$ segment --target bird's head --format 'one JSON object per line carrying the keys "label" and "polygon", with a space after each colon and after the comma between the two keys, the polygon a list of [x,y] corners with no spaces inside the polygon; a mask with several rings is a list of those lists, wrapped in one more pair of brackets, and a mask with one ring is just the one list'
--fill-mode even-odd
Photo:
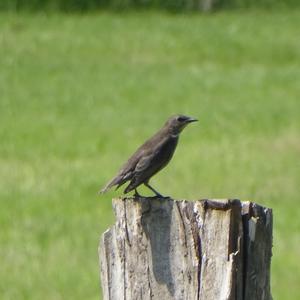
{"label": "bird's head", "polygon": [[197,119],[183,115],[175,115],[171,117],[168,120],[165,125],[170,133],[173,135],[179,135],[182,130],[190,123],[197,121],[198,121]]}

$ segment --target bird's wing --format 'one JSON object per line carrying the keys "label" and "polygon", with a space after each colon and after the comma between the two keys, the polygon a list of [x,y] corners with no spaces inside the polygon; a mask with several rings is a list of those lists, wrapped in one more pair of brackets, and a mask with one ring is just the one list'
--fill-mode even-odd
{"label": "bird's wing", "polygon": [[126,188],[124,192],[126,193],[132,190],[140,184],[141,181],[142,183],[142,178],[146,176],[147,171],[151,165],[152,160],[155,155],[155,152],[151,152],[153,153],[148,153],[148,155],[144,155],[138,162],[134,171],[132,175],[133,175],[130,183]]}
{"label": "bird's wing", "polygon": [[136,166],[134,171],[135,175],[136,175],[143,172],[149,167],[154,156],[157,151],[151,153],[149,153],[141,158],[138,162]]}
{"label": "bird's wing", "polygon": [[[141,173],[143,173],[150,168],[154,170],[160,170],[169,160],[172,156],[177,144],[178,138],[171,138],[168,136],[166,136],[158,143],[152,147],[149,147],[149,150],[144,152],[144,153],[136,165],[136,167],[134,171],[134,176],[138,175]],[[151,163],[156,163],[154,164]]]}
{"label": "bird's wing", "polygon": [[146,181],[156,173],[162,168],[164,167],[171,157],[175,147],[174,147],[173,151],[166,151],[169,146],[173,143],[177,143],[177,139],[170,139],[168,136],[159,143],[153,147],[149,147],[149,150],[143,154],[137,164],[132,174],[132,178],[129,186],[125,189],[125,193],[126,193],[132,190],[142,183]]}
{"label": "bird's wing", "polygon": [[170,140],[167,134],[161,141],[158,137],[161,137],[161,133],[159,130],[154,136],[149,139],[141,146],[137,150],[129,159],[114,178],[99,192],[104,193],[112,187],[117,185],[117,188],[124,184],[127,181],[131,180],[132,184],[134,182],[136,183],[135,187],[139,185],[138,182],[142,182],[143,180],[148,174],[153,175],[156,171],[160,169],[159,164],[151,164],[153,159],[157,158],[161,148],[166,146]]}

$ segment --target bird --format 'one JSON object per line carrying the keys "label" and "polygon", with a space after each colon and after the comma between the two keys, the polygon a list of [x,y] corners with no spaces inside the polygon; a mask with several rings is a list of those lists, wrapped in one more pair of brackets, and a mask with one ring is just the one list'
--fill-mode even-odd
{"label": "bird", "polygon": [[149,184],[149,179],[166,166],[172,158],[178,143],[179,136],[183,129],[189,124],[198,120],[194,118],[180,114],[178,114],[170,117],[165,123],[162,128],[137,149],[134,153],[121,168],[115,177],[106,184],[99,192],[101,195],[116,185],[116,190],[128,181],[129,183],[124,191],[124,195],[134,190],[134,197],[141,197],[137,190],[138,187],[143,184],[148,188],[159,198],[165,198]]}

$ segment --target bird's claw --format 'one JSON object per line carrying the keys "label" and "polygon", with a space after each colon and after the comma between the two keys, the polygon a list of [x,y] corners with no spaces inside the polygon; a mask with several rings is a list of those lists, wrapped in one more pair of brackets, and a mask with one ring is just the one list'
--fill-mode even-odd
{"label": "bird's claw", "polygon": [[165,199],[172,198],[169,196],[163,196],[163,195],[159,193],[155,193],[155,196],[152,198]]}

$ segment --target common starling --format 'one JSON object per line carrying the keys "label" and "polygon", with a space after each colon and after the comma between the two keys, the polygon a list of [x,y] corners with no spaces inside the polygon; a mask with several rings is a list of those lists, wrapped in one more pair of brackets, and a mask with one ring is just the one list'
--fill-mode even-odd
{"label": "common starling", "polygon": [[153,136],[149,139],[141,146],[137,150],[122,167],[117,174],[99,193],[104,193],[112,187],[117,185],[116,190],[126,182],[129,181],[129,185],[125,188],[124,192],[125,194],[133,190],[135,191],[135,195],[138,196],[137,187],[143,184],[156,194],[157,197],[164,197],[149,185],[150,178],[166,166],[171,159],[177,146],[179,135],[181,132],[189,123],[197,121],[196,119],[182,115],[176,115],[169,118],[162,128]]}

